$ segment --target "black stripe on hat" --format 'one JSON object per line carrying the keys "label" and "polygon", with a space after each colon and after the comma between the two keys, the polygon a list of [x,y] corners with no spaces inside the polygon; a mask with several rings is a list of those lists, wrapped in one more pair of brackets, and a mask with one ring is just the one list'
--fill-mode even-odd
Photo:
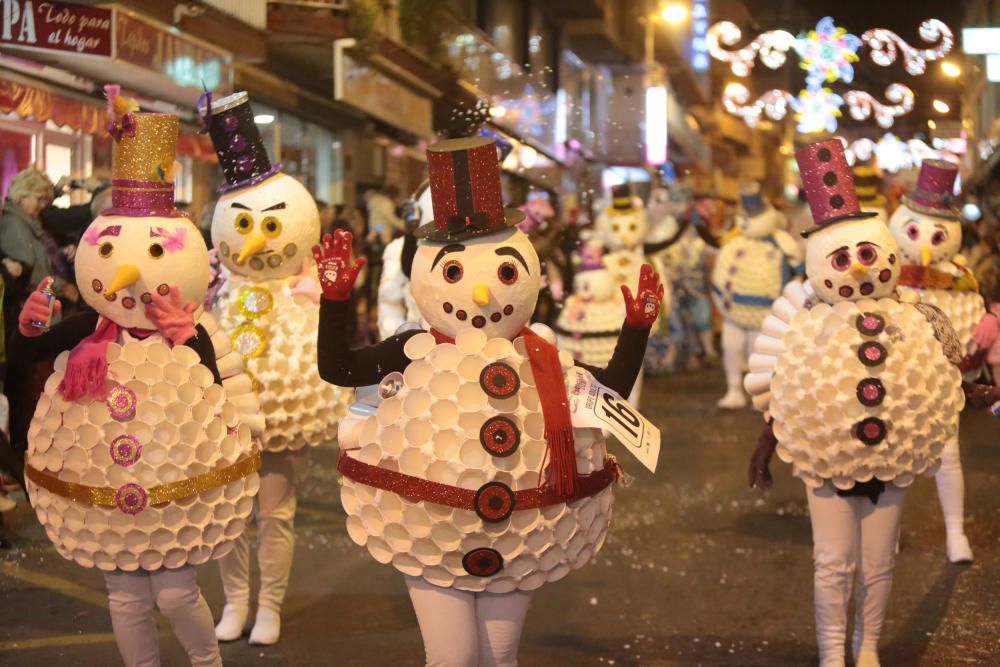
{"label": "black stripe on hat", "polygon": [[475,209],[472,187],[472,180],[469,166],[468,151],[464,150],[460,150],[452,152],[457,215],[463,218],[474,215]]}

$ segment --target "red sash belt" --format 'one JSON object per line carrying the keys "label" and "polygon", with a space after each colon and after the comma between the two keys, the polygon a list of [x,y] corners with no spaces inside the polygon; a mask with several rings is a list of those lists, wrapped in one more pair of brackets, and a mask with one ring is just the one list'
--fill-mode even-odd
{"label": "red sash belt", "polygon": [[369,464],[352,457],[344,450],[340,450],[337,468],[340,473],[353,481],[376,488],[393,492],[412,501],[424,501],[455,508],[474,511],[486,521],[501,521],[507,518],[512,511],[539,508],[592,496],[606,488],[620,476],[620,468],[614,458],[607,458],[604,468],[586,475],[577,475],[574,493],[561,495],[550,485],[523,490],[513,491],[500,482],[488,482],[477,490],[447,485]]}

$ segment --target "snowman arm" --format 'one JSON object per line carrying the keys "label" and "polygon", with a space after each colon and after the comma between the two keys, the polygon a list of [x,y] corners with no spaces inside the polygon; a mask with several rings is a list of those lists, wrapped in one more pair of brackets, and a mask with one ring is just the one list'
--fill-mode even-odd
{"label": "snowman arm", "polygon": [[353,301],[332,301],[325,298],[321,300],[317,344],[317,366],[320,377],[328,383],[345,387],[354,387],[378,384],[386,374],[396,371],[402,372],[410,362],[404,351],[404,345],[409,338],[417,334],[419,330],[410,331],[388,338],[378,344],[351,350],[347,324],[352,315]]}
{"label": "snowman arm", "polygon": [[625,322],[622,326],[614,352],[609,362],[604,368],[600,368],[580,363],[576,364],[589,372],[602,384],[614,390],[622,396],[629,396],[641,370],[650,329],[646,328],[636,328]]}
{"label": "snowman arm", "polygon": [[204,327],[200,324],[195,324],[196,335],[187,340],[183,345],[192,348],[199,356],[201,365],[207,367],[212,373],[215,384],[222,384],[222,379],[217,365],[215,350],[210,337]]}
{"label": "snowman arm", "polygon": [[690,220],[685,218],[681,220],[675,233],[667,239],[661,241],[649,243],[644,243],[643,248],[643,253],[648,256],[659,252],[667,248],[677,242],[690,224]]}
{"label": "snowman arm", "polygon": [[720,246],[720,241],[705,225],[699,224],[695,224],[694,227],[699,237],[710,247],[717,250]]}

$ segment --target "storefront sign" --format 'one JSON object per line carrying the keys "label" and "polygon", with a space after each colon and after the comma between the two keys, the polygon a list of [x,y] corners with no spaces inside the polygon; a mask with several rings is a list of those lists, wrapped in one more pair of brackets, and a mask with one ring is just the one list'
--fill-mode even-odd
{"label": "storefront sign", "polygon": [[0,19],[0,45],[36,50],[67,52],[83,55],[109,57],[113,56],[114,30],[113,10],[59,2],[47,2],[35,0],[0,0],[2,15]]}
{"label": "storefront sign", "polygon": [[118,59],[165,75],[181,86],[213,90],[227,86],[231,78],[231,65],[229,56],[226,52],[214,49],[178,34],[172,33],[163,28],[128,15],[119,11],[116,18],[117,26],[116,46]]}
{"label": "storefront sign", "polygon": [[419,137],[430,137],[433,133],[431,100],[382,74],[355,61],[340,48],[335,48],[335,83],[334,98],[352,105],[393,126],[402,129]]}

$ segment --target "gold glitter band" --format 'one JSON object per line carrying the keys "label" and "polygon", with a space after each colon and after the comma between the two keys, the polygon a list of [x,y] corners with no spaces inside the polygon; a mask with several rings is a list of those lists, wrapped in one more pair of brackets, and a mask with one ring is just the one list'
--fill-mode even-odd
{"label": "gold glitter band", "polygon": [[[259,470],[261,463],[260,450],[255,447],[248,456],[224,468],[207,472],[185,480],[154,486],[148,490],[148,504],[153,505],[176,501],[222,486],[246,477]],[[39,486],[56,495],[86,504],[119,507],[118,495],[119,488],[89,486],[63,480],[49,473],[41,471],[26,463],[25,468],[25,476]]]}

